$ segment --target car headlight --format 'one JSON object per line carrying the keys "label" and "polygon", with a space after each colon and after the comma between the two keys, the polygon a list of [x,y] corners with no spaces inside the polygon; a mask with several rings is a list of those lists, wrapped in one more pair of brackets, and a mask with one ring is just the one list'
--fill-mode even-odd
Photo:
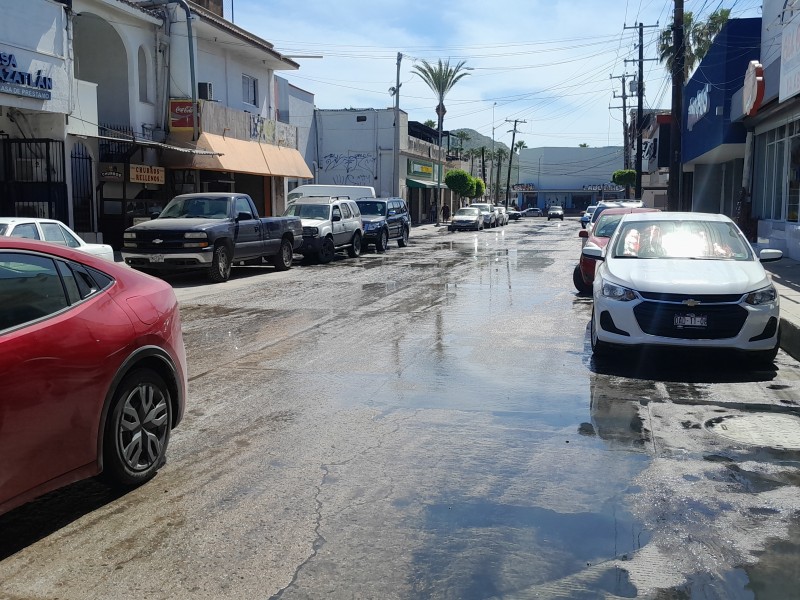
{"label": "car headlight", "polygon": [[630,289],[614,284],[606,282],[602,287],[602,293],[605,297],[621,301],[628,301],[635,300],[637,297],[634,291]]}
{"label": "car headlight", "polygon": [[303,234],[304,236],[308,236],[315,237],[319,235],[319,229],[316,227],[312,227],[308,226],[310,227],[303,227]]}
{"label": "car headlight", "polygon": [[187,239],[207,239],[207,236],[208,237],[206,232],[188,232],[184,234],[184,238]]}
{"label": "car headlight", "polygon": [[776,289],[772,284],[766,287],[747,294],[745,298],[746,303],[755,306],[773,302],[778,298]]}
{"label": "car headlight", "polygon": [[124,235],[124,239],[134,239],[135,241],[136,237],[137,237],[135,232],[125,232]]}

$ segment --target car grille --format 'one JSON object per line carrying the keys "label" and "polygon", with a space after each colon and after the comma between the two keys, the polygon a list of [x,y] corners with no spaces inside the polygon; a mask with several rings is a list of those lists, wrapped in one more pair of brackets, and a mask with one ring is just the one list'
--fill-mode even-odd
{"label": "car grille", "polygon": [[[682,339],[722,339],[733,338],[739,333],[747,318],[747,311],[737,304],[700,305],[695,307],[661,302],[644,301],[632,309],[641,330],[647,334],[662,337]],[[707,316],[707,327],[675,327],[675,316],[688,314],[703,315]]]}
{"label": "car grille", "polygon": [[724,303],[736,303],[740,302],[743,295],[739,294],[700,295],[673,294],[667,293],[639,292],[642,297],[648,300],[654,300],[664,302],[682,303],[690,299],[703,304]]}
{"label": "car grille", "polygon": [[185,241],[184,234],[185,232],[145,231],[141,232],[136,232],[136,240],[126,239],[126,248],[130,248],[129,243],[136,242],[136,248],[140,250],[165,250],[182,248]]}

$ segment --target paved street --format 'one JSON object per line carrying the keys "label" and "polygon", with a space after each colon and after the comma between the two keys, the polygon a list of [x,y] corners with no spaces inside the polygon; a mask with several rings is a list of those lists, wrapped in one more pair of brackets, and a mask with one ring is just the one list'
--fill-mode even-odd
{"label": "paved street", "polygon": [[550,222],[540,217],[477,233],[449,233],[429,225],[413,229],[410,247],[351,259],[342,254],[329,266],[302,262],[282,274],[269,267],[240,267],[227,284],[209,285],[200,275],[171,278],[180,301],[191,376],[186,418],[171,439],[167,464],[152,482],[121,497],[97,482],[82,482],[0,517],[0,598],[50,599],[167,598],[461,598],[790,598],[800,589],[800,525],[791,517],[800,507],[800,437],[797,417],[800,377],[798,362],[780,351],[775,369],[754,370],[730,357],[645,354],[598,366],[592,360],[587,334],[592,299],[576,295],[570,278],[580,250],[578,221]]}

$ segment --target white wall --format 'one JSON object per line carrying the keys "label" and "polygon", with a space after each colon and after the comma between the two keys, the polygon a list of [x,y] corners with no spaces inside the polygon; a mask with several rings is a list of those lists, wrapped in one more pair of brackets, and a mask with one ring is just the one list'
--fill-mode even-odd
{"label": "white wall", "polygon": [[599,185],[611,182],[613,172],[624,167],[624,147],[611,146],[591,148],[569,147],[551,147],[523,149],[519,155],[520,172],[519,183],[529,183],[535,185],[540,189],[582,189],[584,185]]}

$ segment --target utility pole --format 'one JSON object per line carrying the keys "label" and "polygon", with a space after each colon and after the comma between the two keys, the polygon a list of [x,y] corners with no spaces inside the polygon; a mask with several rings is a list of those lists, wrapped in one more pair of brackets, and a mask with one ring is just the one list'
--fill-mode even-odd
{"label": "utility pole", "polygon": [[[509,202],[511,170],[513,163],[515,137],[517,130],[517,123],[527,123],[523,120],[513,119],[514,126],[512,132],[512,139],[510,151],[509,156],[509,166],[507,174],[507,182],[505,198],[505,207],[508,211]],[[513,122],[507,119],[506,119],[506,122]]]}
{"label": "utility pole", "polygon": [[[495,109],[497,102],[494,102],[492,108],[493,112],[492,117],[492,143],[491,158],[492,164],[490,170],[490,179],[491,177],[495,160],[495,141],[494,137],[495,131]],[[495,190],[491,187],[491,181],[489,182],[490,190],[490,196],[495,196],[496,194]],[[498,179],[499,182],[499,176]]]}
{"label": "utility pole", "polygon": [[[636,123],[637,147],[635,161],[636,180],[635,181],[635,195],[636,199],[642,199],[642,166],[643,142],[642,138],[643,128],[643,108],[644,86],[643,78],[644,74],[643,68],[644,58],[644,42],[643,38],[645,26],[640,22],[636,27],[638,30],[638,66],[637,89],[637,118]],[[658,24],[646,26],[649,27],[658,27]],[[624,29],[630,29],[635,27],[624,26]]]}
{"label": "utility pole", "polygon": [[400,183],[399,185],[400,163],[400,119],[399,94],[401,85],[400,80],[400,68],[403,55],[398,52],[397,57],[397,63],[396,86],[389,91],[393,93],[395,102],[394,107],[394,135],[393,158],[393,176],[392,195],[399,198]]}
{"label": "utility pole", "polygon": [[684,12],[684,0],[675,0],[673,31],[672,91],[672,99],[670,131],[669,177],[668,182],[667,209],[672,211],[677,210],[684,210],[681,188],[681,178],[682,162],[681,149],[683,102],[683,96],[685,61]]}
{"label": "utility pole", "polygon": [[[629,136],[627,120],[627,105],[626,101],[629,96],[627,92],[626,83],[627,73],[620,76],[610,76],[611,79],[621,79],[622,93],[619,97],[614,92],[614,98],[622,98],[622,107],[609,107],[612,108],[621,108],[623,111],[623,128],[624,160],[624,169],[626,170],[630,169],[630,151]],[[625,198],[630,199],[630,185],[625,185]]]}

